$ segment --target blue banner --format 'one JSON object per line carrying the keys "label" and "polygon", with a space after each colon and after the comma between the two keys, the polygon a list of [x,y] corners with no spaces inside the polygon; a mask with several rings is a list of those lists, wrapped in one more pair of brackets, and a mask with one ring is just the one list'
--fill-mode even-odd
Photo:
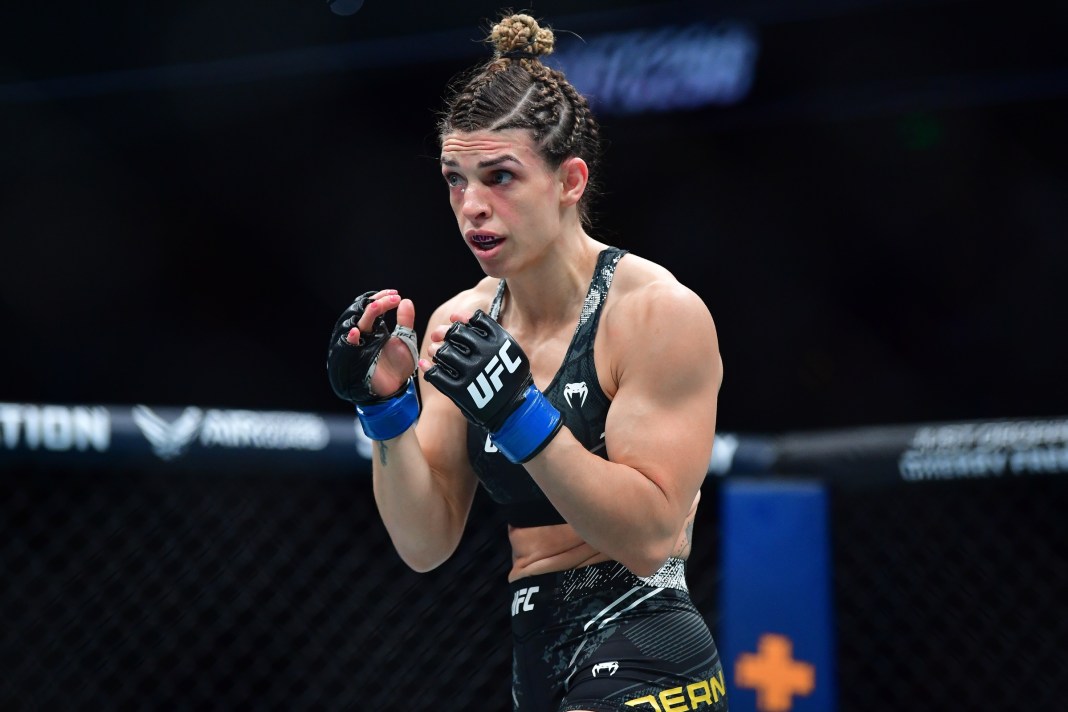
{"label": "blue banner", "polygon": [[833,616],[826,488],[821,483],[747,480],[725,481],[722,490],[722,585],[719,645],[727,680],[731,712],[834,712],[835,704]]}

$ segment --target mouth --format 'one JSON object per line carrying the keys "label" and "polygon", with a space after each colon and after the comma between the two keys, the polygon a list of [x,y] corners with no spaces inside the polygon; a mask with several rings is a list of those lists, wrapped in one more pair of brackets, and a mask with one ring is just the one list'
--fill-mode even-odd
{"label": "mouth", "polygon": [[476,250],[485,252],[493,249],[504,242],[504,238],[495,235],[483,233],[473,233],[468,238],[469,242]]}

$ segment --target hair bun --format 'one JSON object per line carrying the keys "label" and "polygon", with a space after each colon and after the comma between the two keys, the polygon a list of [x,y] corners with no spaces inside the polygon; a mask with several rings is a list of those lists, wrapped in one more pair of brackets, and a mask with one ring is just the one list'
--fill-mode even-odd
{"label": "hair bun", "polygon": [[494,44],[496,52],[499,57],[514,52],[521,52],[536,56],[550,55],[554,49],[555,39],[551,28],[541,28],[537,22],[532,16],[524,14],[515,14],[503,18],[493,27],[488,40]]}

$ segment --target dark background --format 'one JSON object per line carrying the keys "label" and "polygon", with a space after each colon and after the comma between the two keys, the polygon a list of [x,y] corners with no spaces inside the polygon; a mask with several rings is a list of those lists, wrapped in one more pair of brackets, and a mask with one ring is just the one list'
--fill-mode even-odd
{"label": "dark background", "polygon": [[[437,304],[481,276],[456,230],[436,165],[435,115],[449,78],[486,55],[474,40],[500,7],[483,2],[424,4],[370,0],[355,14],[341,17],[320,1],[95,5],[26,4],[3,12],[0,67],[0,399],[10,401],[214,406],[347,412],[329,390],[324,371],[326,339],[337,312],[366,288],[395,287],[416,300],[418,327]],[[705,299],[717,321],[726,370],[720,413],[720,430],[772,431],[933,420],[1064,415],[1065,241],[1068,219],[1068,6],[1057,2],[768,0],[742,3],[537,2],[532,12],[557,28],[590,36],[609,31],[726,20],[747,23],[760,41],[755,83],[743,103],[681,112],[601,117],[608,147],[594,235],[664,264]]]}

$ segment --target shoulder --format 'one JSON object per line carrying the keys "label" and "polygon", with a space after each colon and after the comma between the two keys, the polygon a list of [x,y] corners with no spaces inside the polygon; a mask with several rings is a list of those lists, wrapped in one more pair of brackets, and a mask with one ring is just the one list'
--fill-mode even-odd
{"label": "shoulder", "polygon": [[663,383],[666,373],[692,374],[696,371],[709,374],[711,388],[721,379],[722,366],[716,329],[711,313],[699,295],[676,279],[667,268],[629,253],[619,264],[605,305],[598,336],[598,359],[611,375],[605,383],[612,396],[625,381],[640,381],[650,374]]}
{"label": "shoulder", "polygon": [[685,327],[688,332],[694,329],[706,330],[714,337],[715,328],[710,311],[700,296],[682,283],[666,268],[647,259],[628,253],[618,265],[604,313],[605,325],[613,329],[620,329],[626,331]]}

